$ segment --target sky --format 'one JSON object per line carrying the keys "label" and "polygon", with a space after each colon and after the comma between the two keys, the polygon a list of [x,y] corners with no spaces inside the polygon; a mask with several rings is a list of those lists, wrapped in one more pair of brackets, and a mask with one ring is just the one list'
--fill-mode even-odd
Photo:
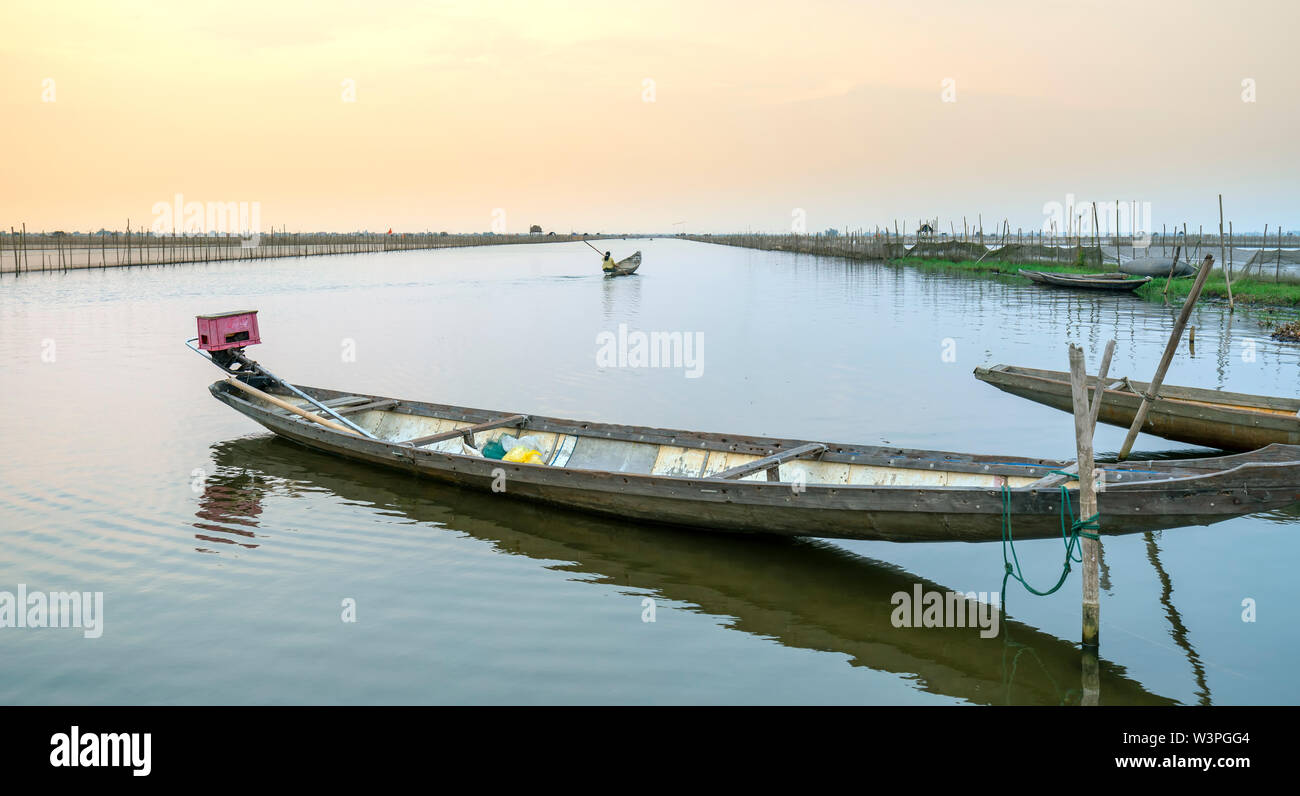
{"label": "sky", "polygon": [[1140,229],[1218,224],[1218,195],[1235,230],[1300,227],[1296,142],[1300,135],[1300,64],[1294,51],[1300,4],[1285,2],[1051,0],[803,2],[493,2],[341,2],[202,2],[5,0],[0,10],[0,227],[79,230],[167,225],[175,203],[245,203],[263,230],[527,231],[532,223],[559,232],[704,232],[863,229],[937,218],[941,231],[968,223],[1038,230],[1057,206],[1094,201],[1137,203]]}

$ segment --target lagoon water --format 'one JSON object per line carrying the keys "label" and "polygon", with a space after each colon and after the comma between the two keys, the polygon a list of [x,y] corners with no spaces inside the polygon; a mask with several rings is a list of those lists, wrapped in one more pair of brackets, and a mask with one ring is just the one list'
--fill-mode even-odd
{"label": "lagoon water", "polygon": [[[560,243],[27,275],[0,279],[0,408],[7,419],[0,441],[0,590],[103,592],[104,629],[97,639],[71,628],[0,628],[0,704],[561,703],[1078,703],[1079,572],[1054,597],[1038,598],[1011,584],[1003,633],[983,639],[977,629],[894,628],[891,595],[912,589],[998,592],[1004,573],[1001,546],[769,540],[605,521],[413,480],[411,476],[338,461],[279,440],[212,399],[205,388],[220,374],[183,346],[199,313],[258,308],[264,342],[249,354],[296,383],[512,411],[654,426],[1072,459],[1071,418],[975,381],[973,367],[999,363],[1065,369],[1067,340],[1085,345],[1093,369],[1108,338],[1119,340],[1111,373],[1146,380],[1154,370],[1177,309],[1125,297],[1047,290],[1013,278],[976,277],[663,239],[607,243],[617,257],[643,250],[640,274],[607,281],[587,246]],[[1280,513],[1103,541],[1102,703],[1299,703],[1300,691],[1290,666],[1299,650],[1296,513]],[[1195,311],[1196,351],[1180,348],[1167,382],[1291,397],[1300,385],[1300,346],[1273,342],[1251,314],[1206,302]],[[679,368],[599,367],[597,340],[623,323],[629,331],[698,333],[703,343],[698,379]],[[1051,584],[1060,572],[1063,544],[1051,539],[1017,546],[1030,580]],[[1116,451],[1124,430],[1099,426],[1098,450]],[[1144,435],[1141,451],[1188,449]],[[355,601],[355,622],[342,622],[346,600]],[[1244,601],[1255,605],[1255,621],[1243,621]]]}

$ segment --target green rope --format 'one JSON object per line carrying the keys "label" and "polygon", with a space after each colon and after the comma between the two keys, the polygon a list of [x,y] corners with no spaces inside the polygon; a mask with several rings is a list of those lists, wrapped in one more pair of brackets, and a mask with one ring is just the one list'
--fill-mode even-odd
{"label": "green rope", "polygon": [[[1002,542],[1005,572],[1002,591],[1005,596],[1007,579],[1014,578],[1035,596],[1048,596],[1059,590],[1071,572],[1071,563],[1082,563],[1080,537],[1099,541],[1099,534],[1090,532],[1099,530],[1100,512],[1085,519],[1074,520],[1068,492],[1064,484],[1060,487],[1062,499],[1060,509],[1061,528],[1065,551],[1062,573],[1055,585],[1045,591],[1034,589],[1023,576],[1014,545],[1011,524],[1011,492],[1009,486],[1003,485],[1002,490],[1003,511],[1002,516]],[[1067,531],[1067,517],[1071,518]],[[1011,555],[1009,559],[1007,555],[1009,547]]]}

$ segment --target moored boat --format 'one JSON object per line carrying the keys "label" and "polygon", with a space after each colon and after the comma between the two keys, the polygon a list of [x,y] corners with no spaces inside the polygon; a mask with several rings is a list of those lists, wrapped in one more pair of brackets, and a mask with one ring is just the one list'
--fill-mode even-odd
{"label": "moored boat", "polygon": [[[1273,444],[1300,445],[1300,400],[1167,385],[1162,385],[1148,412],[1142,431],[1171,440],[1226,450],[1252,450]],[[1015,395],[1068,412],[1073,411],[1069,373],[1003,365],[990,368],[977,368],[974,373],[976,378]],[[1100,405],[1099,421],[1126,428],[1131,425],[1143,397],[1150,385],[1146,382],[1108,378],[1104,399]]]}
{"label": "moored boat", "polygon": [[[1071,462],[705,433],[598,423],[475,409],[300,386],[295,389],[348,418],[362,433],[319,423],[283,407],[285,403],[308,415],[314,407],[288,390],[260,391],[234,375],[209,387],[214,397],[281,436],[320,451],[489,492],[630,519],[725,530],[806,536],[904,541],[995,541],[1000,539],[1005,506],[1013,521],[1016,538],[1060,537],[1063,499],[1078,486],[1064,472]],[[1300,499],[1300,447],[1274,446],[1253,453],[1209,459],[1101,464],[1106,486],[1098,496],[1103,533],[1122,533],[1216,522],[1233,516],[1287,506]],[[487,458],[480,452],[507,433],[536,440],[539,455],[534,463]]]}
{"label": "moored boat", "polygon": [[[282,437],[326,453],[500,495],[635,520],[725,530],[783,535],[899,541],[984,541],[1001,539],[1008,520],[1014,520],[1016,538],[1058,537],[1074,521],[1071,492],[1078,489],[1066,461],[712,433],[601,423],[478,409],[293,385],[245,356],[243,347],[260,342],[256,310],[198,317],[199,336],[186,343],[228,374],[209,388],[215,398]],[[1103,487],[1097,496],[1103,533],[1125,533],[1216,522],[1234,516],[1289,506],[1300,500],[1300,446],[1274,445],[1258,451],[1221,458],[1100,464]]]}
{"label": "moored boat", "polygon": [[1022,270],[1018,273],[1036,283],[1061,287],[1065,287],[1113,291],[1132,291],[1151,281],[1151,277],[1128,279],[1126,273],[1076,274]]}

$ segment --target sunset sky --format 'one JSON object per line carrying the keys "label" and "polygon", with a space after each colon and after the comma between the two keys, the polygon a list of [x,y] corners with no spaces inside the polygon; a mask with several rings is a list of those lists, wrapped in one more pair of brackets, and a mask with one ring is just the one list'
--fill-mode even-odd
{"label": "sunset sky", "polygon": [[486,231],[500,208],[508,230],[608,231],[788,231],[796,208],[806,213],[808,231],[940,218],[941,229],[982,214],[985,226],[1040,227],[1047,202],[1123,199],[1151,203],[1153,224],[1218,225],[1217,193],[1237,231],[1279,225],[1299,230],[1300,57],[1295,51],[1300,9],[1296,2],[1147,2],[1003,0],[996,2],[565,2],[198,2],[6,0],[0,10],[1,226],[79,230],[149,225],[159,201],[258,202],[262,228]]}

